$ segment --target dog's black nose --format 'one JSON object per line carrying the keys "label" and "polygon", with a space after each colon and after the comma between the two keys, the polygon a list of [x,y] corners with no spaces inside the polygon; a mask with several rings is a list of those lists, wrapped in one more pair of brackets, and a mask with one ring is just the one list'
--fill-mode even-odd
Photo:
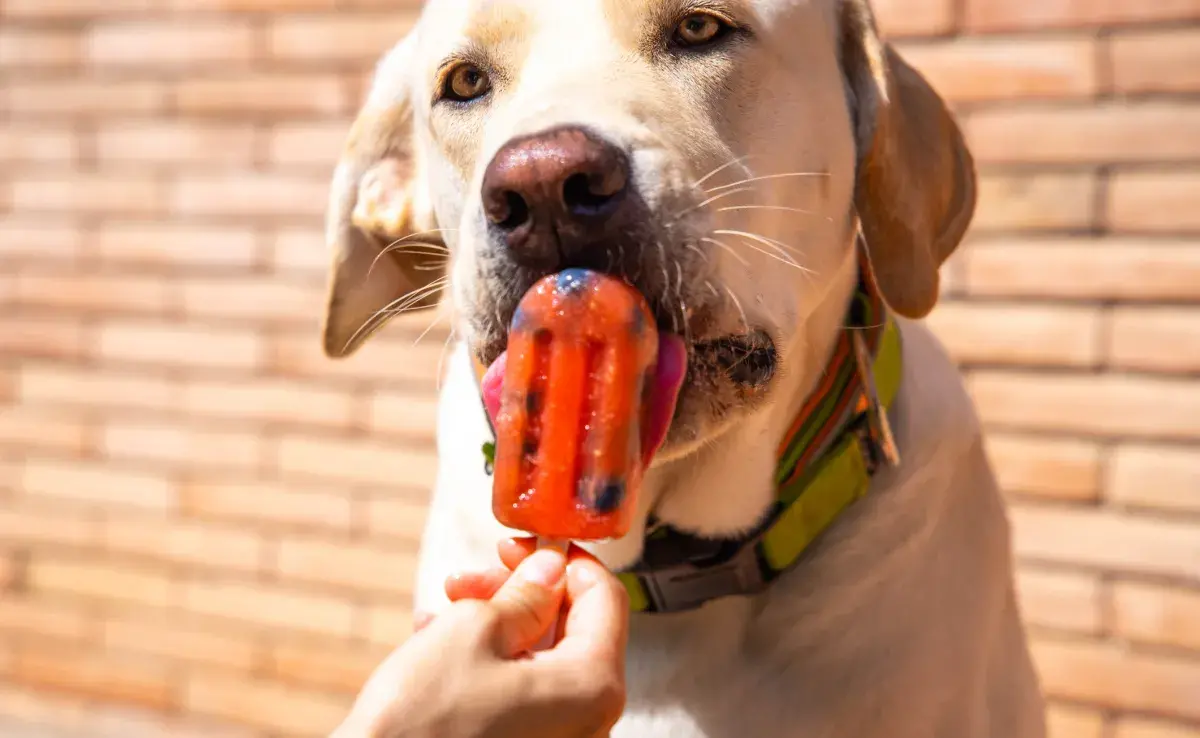
{"label": "dog's black nose", "polygon": [[628,158],[621,149],[580,127],[562,127],[510,141],[499,150],[485,171],[482,188],[483,209],[494,231],[500,236],[518,264],[541,270],[552,270],[568,266],[594,266],[587,250],[621,228],[630,200],[627,193],[630,174]]}

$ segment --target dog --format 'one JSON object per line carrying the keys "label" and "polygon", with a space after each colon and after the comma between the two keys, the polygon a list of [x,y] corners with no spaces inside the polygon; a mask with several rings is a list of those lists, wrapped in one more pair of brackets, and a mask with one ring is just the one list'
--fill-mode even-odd
{"label": "dog", "polygon": [[[644,478],[631,531],[620,539],[586,546],[613,570],[648,585],[632,623],[627,666],[628,703],[614,737],[836,736],[1041,738],[1045,709],[1017,608],[1006,512],[985,452],[978,420],[953,364],[921,321],[939,299],[938,269],[963,238],[975,207],[975,165],[941,97],[879,35],[867,0],[430,0],[411,33],[382,59],[333,178],[327,237],[334,253],[322,337],[329,356],[348,356],[394,313],[442,306],[454,326],[438,413],[439,470],[421,553],[414,605],[434,613],[446,603],[441,584],[450,573],[494,564],[496,540],[511,534],[492,519],[490,472],[480,450],[493,436],[480,396],[479,371],[502,354],[516,303],[537,278],[571,267],[607,271],[628,281],[645,295],[660,329],[687,341],[687,373],[664,444]],[[637,579],[652,541],[663,529],[693,545],[730,541],[742,551],[781,510],[781,443],[817,422],[810,413],[837,369],[859,388],[853,414],[870,431],[846,447],[874,449],[853,478],[869,480],[858,498],[839,507],[773,571],[736,571],[733,585],[709,576]],[[884,345],[899,351],[893,397],[875,386]],[[851,304],[864,293],[884,308],[873,323],[847,324]],[[837,479],[821,493],[845,496]]]}

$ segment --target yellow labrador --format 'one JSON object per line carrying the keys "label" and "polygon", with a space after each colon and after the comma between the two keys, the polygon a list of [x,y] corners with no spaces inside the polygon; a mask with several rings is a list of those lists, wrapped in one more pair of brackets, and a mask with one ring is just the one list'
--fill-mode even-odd
{"label": "yellow labrador", "polygon": [[641,562],[654,527],[694,541],[745,541],[780,507],[780,441],[809,422],[806,400],[823,398],[847,331],[848,307],[865,282],[890,307],[902,349],[897,393],[884,412],[865,381],[860,405],[882,457],[861,500],[837,510],[831,525],[762,581],[716,586],[708,593],[654,590],[634,619],[628,666],[629,703],[615,736],[837,736],[1038,738],[1044,734],[1042,701],[1015,604],[1006,513],[983,450],[979,425],[955,369],[921,322],[938,298],[938,268],[962,238],[976,204],[973,162],[940,98],[878,35],[866,0],[430,0],[415,30],[383,59],[335,176],[327,234],[335,252],[324,338],[329,355],[350,354],[389,314],[432,305],[446,285],[456,334],[439,407],[440,472],[422,552],[416,605],[433,612],[443,604],[442,581],[449,572],[493,564],[495,541],[505,533],[491,517],[491,483],[479,449],[491,438],[475,369],[500,357],[517,300],[536,278],[571,266],[607,270],[626,278],[647,296],[662,330],[684,338],[688,370],[664,445],[646,478],[631,534],[590,548],[617,572]]}

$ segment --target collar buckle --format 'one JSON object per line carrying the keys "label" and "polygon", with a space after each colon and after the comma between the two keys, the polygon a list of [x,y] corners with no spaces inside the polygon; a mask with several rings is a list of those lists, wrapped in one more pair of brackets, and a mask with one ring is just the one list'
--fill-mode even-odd
{"label": "collar buckle", "polygon": [[640,582],[651,605],[651,610],[660,613],[674,613],[694,610],[710,600],[737,595],[752,595],[766,588],[767,580],[758,559],[757,546],[740,546],[724,562],[701,564],[699,558],[669,567],[657,569],[641,564],[630,571]]}

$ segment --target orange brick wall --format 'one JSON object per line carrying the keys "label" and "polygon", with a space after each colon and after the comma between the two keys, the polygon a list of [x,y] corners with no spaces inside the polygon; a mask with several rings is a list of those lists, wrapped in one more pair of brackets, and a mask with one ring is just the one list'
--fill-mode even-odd
{"label": "orange brick wall", "polygon": [[[338,720],[369,670],[408,630],[409,583],[432,466],[433,378],[446,334],[439,326],[414,347],[429,318],[398,322],[348,364],[324,360],[314,332],[325,262],[319,233],[328,175],[372,61],[411,23],[416,2],[400,0],[0,0],[0,734],[15,735],[17,722],[65,729],[70,736],[237,738],[322,735]],[[982,168],[982,200],[971,240],[946,268],[947,298],[931,321],[960,361],[991,434],[991,452],[1013,505],[1022,599],[1051,708],[1052,738],[1195,738],[1200,735],[1200,101],[1200,0],[876,0],[885,28],[955,104]]]}

